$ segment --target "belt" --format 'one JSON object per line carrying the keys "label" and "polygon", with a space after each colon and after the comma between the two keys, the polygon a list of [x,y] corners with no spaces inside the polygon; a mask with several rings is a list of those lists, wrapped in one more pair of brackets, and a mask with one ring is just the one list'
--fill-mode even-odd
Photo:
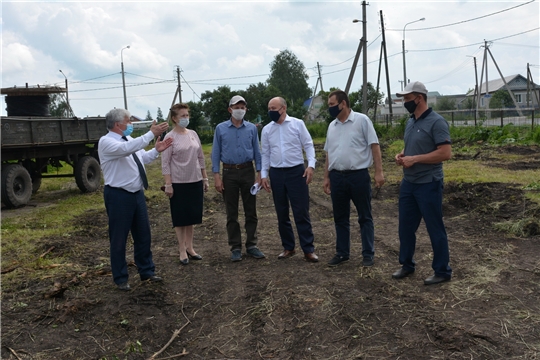
{"label": "belt", "polygon": [[254,166],[253,165],[252,161],[251,161],[240,164],[227,164],[223,163],[223,169],[242,169],[250,167]]}
{"label": "belt", "polygon": [[366,169],[347,170],[338,170],[334,169],[330,171],[332,172],[336,172],[342,174],[348,174],[363,171],[368,170]]}
{"label": "belt", "polygon": [[106,185],[104,186],[114,190],[120,190],[124,192],[126,192],[130,194],[135,194],[139,192],[140,190],[135,192],[131,192],[122,188],[118,187],[114,187],[109,185]]}

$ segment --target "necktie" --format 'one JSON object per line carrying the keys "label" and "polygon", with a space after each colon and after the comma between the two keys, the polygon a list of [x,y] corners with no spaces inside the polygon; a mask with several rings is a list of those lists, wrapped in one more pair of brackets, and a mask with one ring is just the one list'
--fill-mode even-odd
{"label": "necktie", "polygon": [[[136,154],[134,152],[132,155],[137,165],[141,179],[142,179],[143,185],[145,189],[148,189],[148,182],[147,178],[146,173],[142,164],[140,160]],[[122,137],[123,140],[128,141],[127,137],[123,136]]]}

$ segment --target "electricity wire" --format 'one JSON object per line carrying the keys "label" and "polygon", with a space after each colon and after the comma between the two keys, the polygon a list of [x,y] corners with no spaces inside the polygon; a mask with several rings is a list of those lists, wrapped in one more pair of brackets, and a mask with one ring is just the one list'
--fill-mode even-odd
{"label": "electricity wire", "polygon": [[[529,4],[534,2],[537,0],[531,0],[527,2],[522,4],[517,5],[513,7],[496,12],[485,15],[478,17],[453,23],[442,25],[431,27],[423,28],[409,29],[406,31],[413,31],[430,30],[435,29],[457,25],[477,20],[498,14]],[[404,29],[385,29],[388,31],[401,31]]]}

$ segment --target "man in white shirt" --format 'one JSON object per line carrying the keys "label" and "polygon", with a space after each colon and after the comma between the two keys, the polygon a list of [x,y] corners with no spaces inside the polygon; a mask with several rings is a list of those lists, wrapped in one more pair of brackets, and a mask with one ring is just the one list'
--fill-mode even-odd
{"label": "man in white shirt", "polygon": [[[109,133],[100,138],[98,145],[98,152],[104,179],[104,199],[109,221],[110,256],[113,279],[120,290],[126,291],[130,290],[126,258],[126,245],[128,233],[131,231],[134,243],[134,258],[141,280],[149,280],[155,282],[163,280],[154,274],[155,267],[152,259],[150,227],[144,193],[144,189],[148,187],[148,183],[143,163],[149,163],[156,159],[162,151],[169,147],[172,143],[172,139],[160,141],[159,136],[169,127],[165,121],[159,124],[154,122],[147,133],[134,139],[130,135],[133,130],[129,111],[122,109],[112,109],[106,116],[106,123]],[[157,136],[155,148],[148,151],[143,150]]]}
{"label": "man in white shirt", "polygon": [[378,138],[371,121],[366,115],[352,111],[347,94],[339,89],[330,93],[328,98],[329,114],[336,119],[329,124],[324,150],[326,151],[325,173],[323,186],[325,193],[331,195],[336,233],[336,255],[327,264],[334,267],[350,259],[350,205],[351,199],[357,210],[362,243],[363,266],[372,266],[374,262],[374,227],[371,212],[371,180],[368,169],[374,162],[376,187],[381,187],[384,183],[381,154]]}
{"label": "man in white shirt", "polygon": [[[263,128],[261,136],[261,147],[262,165],[261,169],[262,187],[268,192],[272,191],[278,222],[279,232],[284,250],[277,259],[284,259],[295,255],[295,239],[289,215],[289,201],[291,206],[295,223],[297,228],[300,245],[304,253],[305,260],[309,262],[317,262],[318,258],[314,251],[314,236],[312,230],[309,213],[309,184],[312,180],[316,161],[314,148],[312,139],[303,121],[299,119],[288,116],[286,112],[287,108],[286,101],[280,97],[274,97],[268,104],[268,114],[272,121]],[[304,158],[303,151],[305,151],[308,162],[308,167],[304,169]],[[269,180],[268,175],[271,179],[271,186]]]}

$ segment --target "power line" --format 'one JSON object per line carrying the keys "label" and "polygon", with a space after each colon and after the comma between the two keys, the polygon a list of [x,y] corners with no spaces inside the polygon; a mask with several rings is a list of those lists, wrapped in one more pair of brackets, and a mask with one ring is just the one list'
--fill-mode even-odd
{"label": "power line", "polygon": [[[414,31],[429,30],[461,24],[472,21],[477,20],[491,16],[511,10],[531,3],[537,1],[535,0],[530,0],[530,1],[513,7],[496,12],[485,15],[478,17],[453,23],[442,25],[432,27],[422,28],[412,29],[408,29],[408,31]],[[384,29],[387,31],[402,31],[402,29]]]}
{"label": "power line", "polygon": [[199,99],[200,100],[201,100],[200,96],[196,93],[190,85],[189,82],[188,83],[180,72],[181,79],[182,78],[187,85],[192,91]]}
{"label": "power line", "polygon": [[[465,45],[453,47],[443,48],[434,49],[414,50],[407,50],[407,52],[420,52],[439,51],[450,50],[459,48],[463,48],[478,45],[482,45],[485,43],[483,42],[478,42],[480,43],[476,43]],[[505,39],[516,36],[520,35],[540,29],[540,28],[537,28],[525,31],[515,34],[491,40],[487,40],[487,41],[492,42]]]}

